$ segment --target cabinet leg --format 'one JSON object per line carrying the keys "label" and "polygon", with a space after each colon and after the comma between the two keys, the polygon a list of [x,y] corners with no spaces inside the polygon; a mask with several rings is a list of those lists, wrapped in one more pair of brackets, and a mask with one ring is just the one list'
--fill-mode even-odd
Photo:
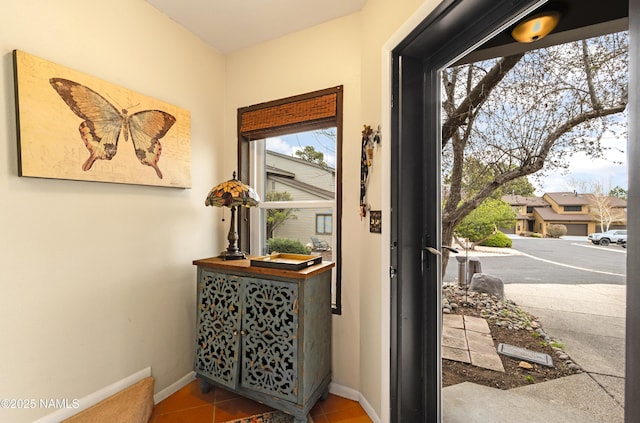
{"label": "cabinet leg", "polygon": [[322,393],[319,400],[324,401],[328,398],[329,391],[328,386]]}
{"label": "cabinet leg", "polygon": [[294,423],[306,423],[309,421],[308,416],[308,415],[303,417],[295,416],[294,417]]}
{"label": "cabinet leg", "polygon": [[207,382],[201,379],[199,381],[201,393],[205,394],[209,393],[211,385]]}

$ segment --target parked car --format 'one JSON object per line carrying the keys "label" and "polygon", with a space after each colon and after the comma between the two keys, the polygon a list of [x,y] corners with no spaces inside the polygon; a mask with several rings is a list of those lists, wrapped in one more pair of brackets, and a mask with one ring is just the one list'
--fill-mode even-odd
{"label": "parked car", "polygon": [[588,235],[588,238],[593,244],[598,245],[606,246],[612,243],[622,243],[623,239],[626,243],[627,235],[627,230],[615,229],[617,230],[610,230],[605,232],[599,233],[593,233]]}

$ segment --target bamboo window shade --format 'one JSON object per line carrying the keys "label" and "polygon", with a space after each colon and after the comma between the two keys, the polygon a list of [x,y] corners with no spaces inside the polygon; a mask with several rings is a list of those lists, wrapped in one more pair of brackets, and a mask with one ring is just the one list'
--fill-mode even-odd
{"label": "bamboo window shade", "polygon": [[242,136],[250,140],[262,139],[274,134],[292,133],[325,127],[329,124],[336,121],[339,97],[335,89],[330,89],[308,94],[305,98],[285,99],[276,103],[272,102],[262,105],[257,105],[239,109],[239,131]]}

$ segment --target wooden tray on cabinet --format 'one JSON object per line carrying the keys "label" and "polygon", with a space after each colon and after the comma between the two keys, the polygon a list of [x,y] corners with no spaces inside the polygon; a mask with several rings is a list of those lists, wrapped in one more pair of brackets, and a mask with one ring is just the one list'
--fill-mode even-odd
{"label": "wooden tray on cabinet", "polygon": [[251,266],[274,268],[292,270],[300,270],[322,262],[322,257],[319,255],[310,255],[286,253],[275,253],[270,255],[257,257],[251,259]]}

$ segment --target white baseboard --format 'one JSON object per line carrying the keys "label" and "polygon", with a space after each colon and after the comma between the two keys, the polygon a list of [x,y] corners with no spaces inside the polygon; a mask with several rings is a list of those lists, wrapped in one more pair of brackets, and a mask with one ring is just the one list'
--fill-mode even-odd
{"label": "white baseboard", "polygon": [[84,410],[117,393],[147,377],[151,376],[151,367],[147,367],[131,375],[113,383],[78,400],[79,408],[62,408],[35,421],[34,423],[57,423],[74,415]]}
{"label": "white baseboard", "polygon": [[335,395],[355,401],[356,401],[361,405],[363,409],[372,420],[375,423],[381,423],[381,419],[376,413],[373,408],[363,395],[359,391],[340,385],[336,384],[332,382],[329,386],[329,392]]}
{"label": "white baseboard", "polygon": [[360,392],[356,390],[331,382],[329,386],[329,392],[335,395],[355,401],[359,401],[360,396]]}
{"label": "white baseboard", "polygon": [[373,423],[381,423],[381,419],[376,413],[374,409],[371,405],[362,394],[359,397],[359,402],[363,409],[371,419]]}
{"label": "white baseboard", "polygon": [[192,371],[187,374],[172,384],[160,391],[154,395],[154,404],[157,404],[163,400],[167,398],[182,388],[195,379],[195,372]]}

